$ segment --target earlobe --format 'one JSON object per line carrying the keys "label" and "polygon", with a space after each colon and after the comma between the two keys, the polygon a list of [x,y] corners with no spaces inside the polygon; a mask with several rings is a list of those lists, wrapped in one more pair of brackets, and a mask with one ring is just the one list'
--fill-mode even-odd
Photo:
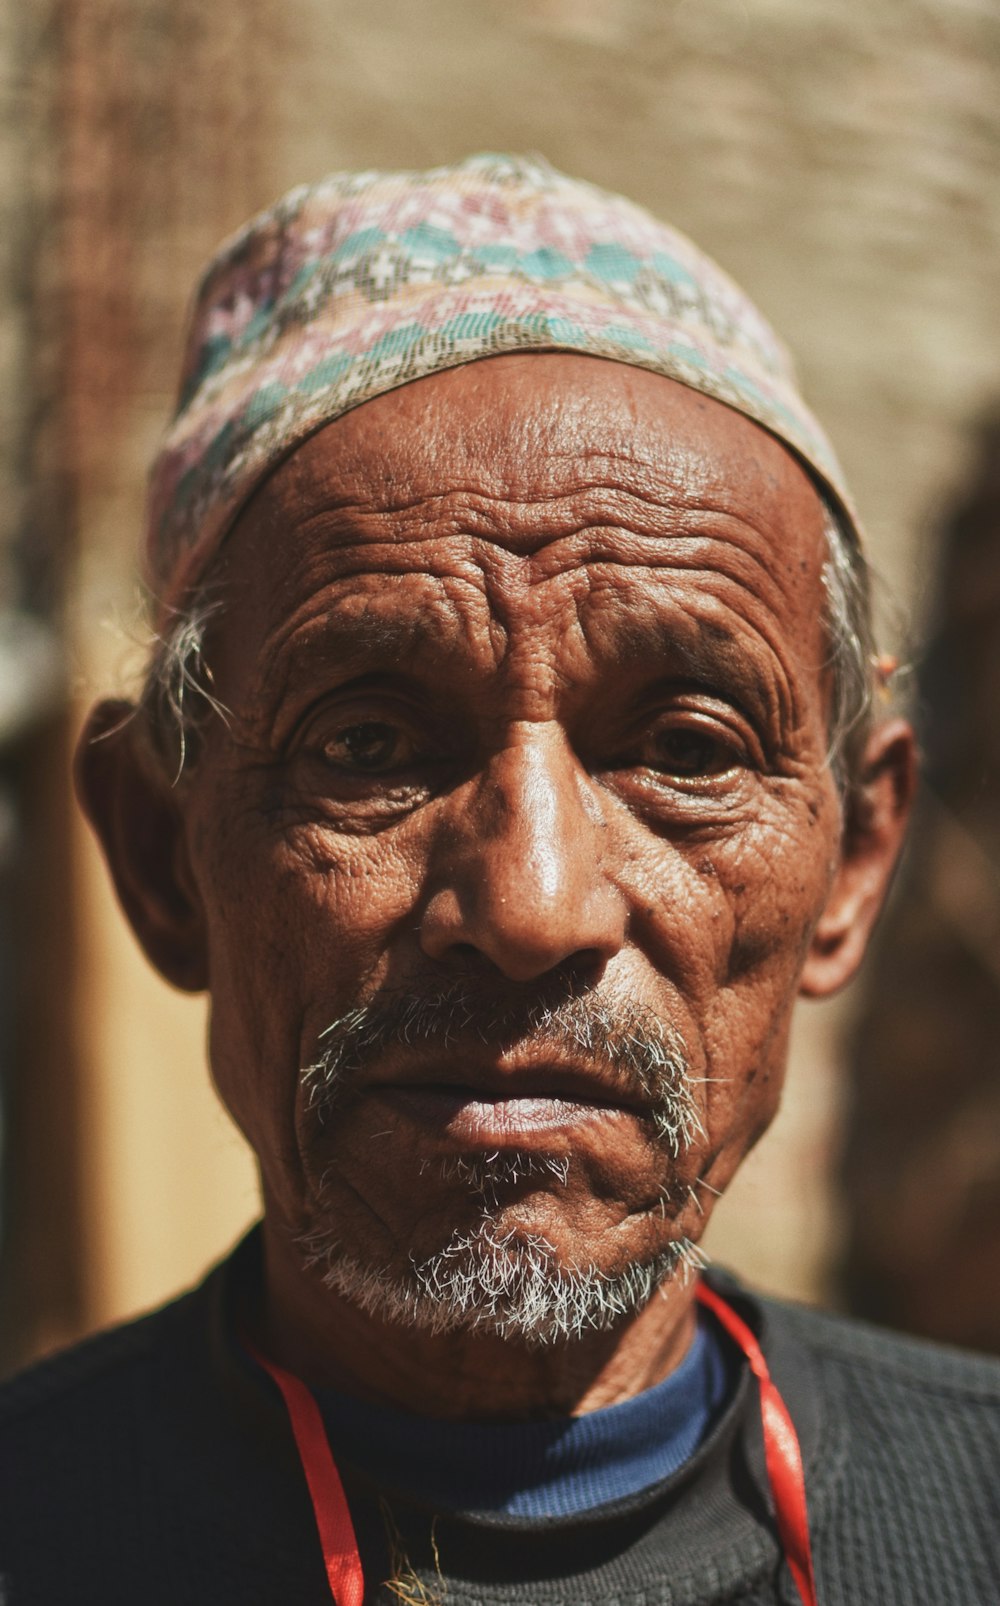
{"label": "earlobe", "polygon": [[895,719],[878,726],[867,743],[861,781],[850,802],[843,832],[839,861],[827,902],[813,935],[800,981],[800,994],[820,999],[832,995],[851,979],[860,964],[879,913],[885,900],[903,842],[916,786],[916,756],[913,730],[905,720]]}
{"label": "earlobe", "polygon": [[198,991],[207,987],[207,959],[204,920],[188,857],[180,798],[145,747],[132,704],[121,701],[103,701],[91,711],[77,747],[74,771],[78,799],[100,842],[120,903],[147,957],[165,979],[183,991]]}

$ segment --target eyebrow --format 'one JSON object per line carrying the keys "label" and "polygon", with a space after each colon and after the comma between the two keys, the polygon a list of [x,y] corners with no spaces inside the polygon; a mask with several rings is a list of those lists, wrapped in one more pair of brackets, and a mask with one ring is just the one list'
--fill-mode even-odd
{"label": "eyebrow", "polygon": [[[626,606],[612,606],[584,625],[589,642],[599,639],[621,663],[649,664],[648,684],[681,681],[705,690],[723,691],[746,715],[764,720],[775,715],[783,727],[796,716],[796,697],[772,645],[765,634],[746,619],[740,632],[706,610],[698,617],[680,603],[663,611],[636,613]],[[704,592],[703,601],[718,602]]]}
{"label": "eyebrow", "polygon": [[429,618],[425,611],[387,618],[374,608],[356,612],[333,604],[326,612],[318,613],[309,623],[287,632],[260,656],[252,689],[272,711],[276,709],[299,677],[313,667],[335,667],[338,681],[348,681],[389,668],[400,668],[418,657],[442,656],[442,648],[452,648],[461,631],[447,628],[440,612]]}
{"label": "eyebrow", "polygon": [[[650,666],[649,689],[653,690],[667,684],[685,683],[708,693],[722,693],[745,715],[759,723],[776,716],[783,728],[793,713],[793,702],[784,675],[773,673],[774,659],[772,651],[751,657],[735,638],[722,630],[709,627],[699,639],[688,641],[666,631],[649,631],[642,642],[636,639],[633,657],[646,659]],[[661,636],[660,645],[650,637]]]}

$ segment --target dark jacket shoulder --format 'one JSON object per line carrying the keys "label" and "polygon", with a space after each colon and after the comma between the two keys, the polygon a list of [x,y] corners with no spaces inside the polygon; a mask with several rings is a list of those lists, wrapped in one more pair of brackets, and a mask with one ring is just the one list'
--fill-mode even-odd
{"label": "dark jacket shoulder", "polygon": [[49,1411],[60,1415],[88,1394],[120,1389],[127,1375],[148,1365],[156,1349],[168,1306],[134,1320],[94,1334],[73,1346],[34,1363],[0,1384],[0,1446],[9,1432],[16,1433],[23,1427],[29,1428]]}
{"label": "dark jacket shoulder", "polygon": [[1000,1406],[1000,1359],[896,1333],[853,1318],[759,1296],[757,1301],[770,1328],[807,1347],[821,1361],[863,1380],[873,1378],[888,1387],[914,1388],[924,1395],[936,1395],[985,1407]]}

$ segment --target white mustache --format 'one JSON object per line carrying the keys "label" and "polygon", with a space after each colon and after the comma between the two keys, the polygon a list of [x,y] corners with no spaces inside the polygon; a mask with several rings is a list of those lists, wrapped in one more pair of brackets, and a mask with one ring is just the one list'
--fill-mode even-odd
{"label": "white mustache", "polygon": [[625,1096],[645,1103],[658,1135],[675,1158],[704,1130],[694,1094],[687,1050],[679,1033],[647,1007],[626,1001],[611,1004],[588,992],[574,992],[564,981],[560,997],[491,996],[488,991],[463,978],[421,991],[385,991],[338,1017],[320,1035],[317,1057],[302,1073],[312,1108],[323,1121],[348,1099],[361,1077],[389,1050],[439,1048],[448,1054],[470,1040],[503,1050],[530,1041],[569,1049],[581,1071],[591,1067],[607,1089],[611,1071],[615,1087]]}

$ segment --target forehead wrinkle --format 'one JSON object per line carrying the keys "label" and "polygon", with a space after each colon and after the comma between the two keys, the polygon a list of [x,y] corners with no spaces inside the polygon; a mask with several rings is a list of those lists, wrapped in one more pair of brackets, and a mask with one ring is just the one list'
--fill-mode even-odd
{"label": "forehead wrinkle", "polygon": [[[532,530],[533,550],[479,533],[465,525],[448,538],[438,526],[427,531],[422,522],[414,540],[384,526],[379,519],[370,535],[359,530],[352,502],[351,542],[331,541],[329,528],[304,544],[297,562],[291,553],[291,574],[283,576],[282,593],[308,588],[311,594],[267,636],[258,659],[264,682],[279,678],[278,663],[287,641],[306,626],[318,608],[331,612],[351,580],[379,581],[408,575],[445,590],[450,608],[456,608],[465,586],[485,603],[484,618],[473,626],[481,639],[487,637],[497,662],[503,658],[509,631],[521,625],[528,629],[550,612],[536,587],[577,573],[586,592],[595,565],[620,572],[633,566],[652,573],[673,570],[704,577],[703,593],[736,586],[750,605],[732,607],[734,618],[750,617],[774,654],[784,631],[762,628],[761,613],[773,613],[776,627],[785,623],[788,584],[782,585],[783,562],[771,532],[754,523],[752,509],[745,516],[708,508],[703,500],[685,508],[656,501],[657,527],[649,531],[635,518],[636,498],[625,497],[633,517],[631,529],[620,522],[581,524],[579,506],[565,508],[557,529],[568,523],[569,534]],[[443,623],[437,604],[433,618],[423,623],[432,604],[425,591],[419,599],[419,612],[403,632],[380,621],[375,638],[377,608],[368,604],[367,650],[416,652],[433,638],[439,646]],[[574,585],[565,599],[568,625],[580,608],[580,586]],[[428,567],[426,534],[436,540],[433,566]],[[706,530],[703,523],[714,514],[718,527]],[[786,711],[798,715],[795,697]],[[356,651],[364,644],[353,629]],[[538,507],[528,504],[536,522]],[[304,521],[311,526],[321,514]]]}
{"label": "forehead wrinkle", "polygon": [[691,528],[692,520],[704,523],[708,530],[735,522],[740,528],[756,530],[765,549],[774,545],[774,531],[754,525],[745,512],[735,513],[724,496],[709,494],[714,487],[692,484],[690,475],[676,483],[653,482],[647,489],[632,478],[616,483],[605,478],[581,485],[577,474],[572,485],[546,490],[533,481],[531,496],[512,495],[509,487],[492,491],[453,484],[405,500],[391,499],[363,504],[357,498],[337,504],[326,502],[295,525],[311,541],[331,546],[424,544],[460,536],[483,539],[503,549],[523,553],[591,529],[621,530],[640,538],[669,538],[706,532]]}
{"label": "forehead wrinkle", "polygon": [[[658,551],[640,538],[630,542],[619,530],[606,532],[611,539],[602,543],[600,530],[578,531],[579,540],[568,538],[551,543],[531,560],[542,571],[535,583],[577,570],[602,569],[613,575],[627,569],[658,576],[676,573],[690,583],[704,577],[697,590],[701,596],[732,588],[747,601],[745,607],[733,606],[733,614],[754,621],[769,614],[779,627],[787,620],[790,599],[787,585],[783,581],[784,562],[776,556],[772,563],[743,543],[703,531],[664,539],[664,546]],[[821,569],[816,566],[817,608],[822,607]],[[779,638],[768,638],[773,647]]]}
{"label": "forehead wrinkle", "polygon": [[[344,547],[329,548],[307,567],[320,572],[309,583],[309,595],[268,631],[257,656],[263,680],[272,679],[291,642],[305,633],[333,637],[346,626],[356,635],[367,633],[370,644],[408,644],[411,650],[441,643],[443,610],[448,609],[465,635],[475,630],[482,640],[484,631],[498,657],[502,655],[508,629],[518,605],[526,604],[531,592],[530,558],[509,553],[495,543],[463,533],[462,543],[440,552],[434,567],[428,567],[422,551],[409,544],[355,543],[346,567]],[[399,622],[378,618],[380,597],[390,595],[391,582],[398,582],[413,591],[413,612]],[[344,613],[352,606],[364,610],[365,625]],[[471,617],[481,603],[482,618]]]}
{"label": "forehead wrinkle", "polygon": [[[652,460],[633,452],[608,449],[593,450],[582,446],[571,450],[549,449],[544,456],[533,456],[524,473],[517,449],[505,453],[494,465],[484,461],[473,465],[476,476],[465,478],[453,460],[448,462],[447,481],[438,489],[425,485],[409,494],[400,488],[399,466],[387,473],[384,452],[376,458],[381,474],[373,467],[349,493],[330,485],[310,495],[311,511],[302,521],[302,529],[330,519],[411,512],[454,499],[466,499],[471,506],[501,503],[523,508],[572,496],[608,493],[625,495],[650,504],[663,504],[663,490],[672,499],[697,479],[701,490],[710,487],[710,477],[694,472],[684,453],[665,448]],[[580,473],[584,464],[592,471],[588,476]]]}
{"label": "forehead wrinkle", "polygon": [[[723,515],[714,526],[686,515],[683,510],[664,510],[669,516],[656,529],[644,530],[602,520],[587,523],[579,519],[568,533],[550,534],[529,556],[543,579],[569,568],[598,563],[611,567],[670,568],[732,578],[780,617],[788,611],[788,552],[772,531],[748,523],[746,519]],[[818,600],[823,565],[817,560],[815,578]]]}
{"label": "forehead wrinkle", "polygon": [[[604,529],[623,538],[685,540],[725,535],[733,526],[746,561],[755,564],[770,583],[779,583],[784,548],[793,533],[775,530],[773,521],[755,523],[753,506],[733,510],[729,489],[708,466],[681,451],[675,465],[669,441],[651,458],[612,449],[555,450],[531,462],[531,496],[521,495],[516,452],[495,470],[488,463],[478,478],[455,483],[455,466],[449,463],[447,484],[422,488],[418,495],[398,495],[398,479],[383,472],[382,483],[345,496],[326,486],[318,506],[313,495],[309,514],[294,521],[310,546],[376,545],[388,549],[464,537],[513,552],[538,554],[563,539],[578,540],[589,531]],[[503,473],[503,487],[489,485]],[[586,479],[581,473],[581,463],[588,465]],[[756,536],[751,550],[746,535]]]}
{"label": "forehead wrinkle", "polygon": [[[536,628],[558,618],[562,641],[575,633],[589,658],[648,663],[651,654],[673,664],[672,674],[709,684],[719,682],[720,672],[746,708],[776,717],[782,731],[788,734],[803,724],[812,668],[795,648],[803,673],[798,680],[789,667],[789,641],[784,618],[745,580],[714,568],[701,570],[705,583],[692,589],[688,581],[700,572],[673,564],[630,563],[619,558],[561,565],[538,574],[538,558],[511,558],[496,554],[496,565],[502,585],[490,592],[491,614],[506,623],[512,651],[528,650]],[[618,578],[623,569],[636,569],[638,579],[652,579],[654,591],[637,583],[624,592]],[[615,615],[609,631],[597,615]],[[564,683],[572,681],[572,672],[561,673],[552,666]],[[671,574],[680,567],[683,573],[671,584]],[[818,658],[815,685],[821,694]]]}

